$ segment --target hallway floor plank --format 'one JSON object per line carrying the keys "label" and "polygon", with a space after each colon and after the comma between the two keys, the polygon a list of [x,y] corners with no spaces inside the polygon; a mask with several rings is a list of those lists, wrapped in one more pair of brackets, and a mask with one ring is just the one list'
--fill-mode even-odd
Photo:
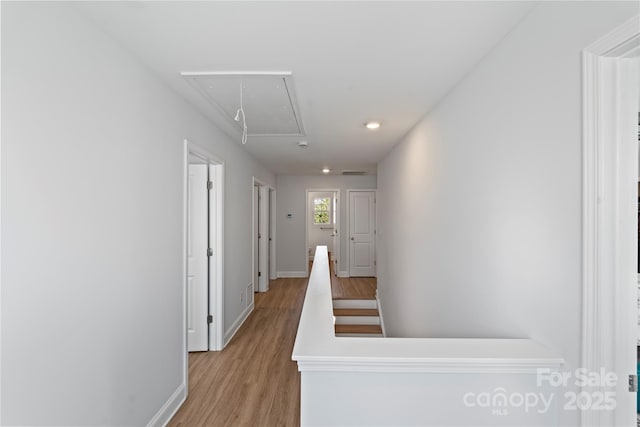
{"label": "hallway floor plank", "polygon": [[[185,403],[167,426],[171,427],[262,426],[299,426],[300,408],[300,377],[296,363],[290,360],[307,284],[307,278],[291,279],[278,279],[270,282],[270,290],[265,293],[256,293],[254,311],[224,350],[220,352],[189,353],[189,395]],[[375,298],[376,278],[338,278],[332,275],[332,291],[334,298]]]}
{"label": "hallway floor plank", "polygon": [[253,312],[225,349],[220,352],[191,353],[189,357],[189,395],[186,402],[169,424],[170,427],[199,426],[299,426],[300,402],[300,378],[296,363],[290,360],[308,279],[279,279],[271,282],[269,292],[255,294],[255,307]]}

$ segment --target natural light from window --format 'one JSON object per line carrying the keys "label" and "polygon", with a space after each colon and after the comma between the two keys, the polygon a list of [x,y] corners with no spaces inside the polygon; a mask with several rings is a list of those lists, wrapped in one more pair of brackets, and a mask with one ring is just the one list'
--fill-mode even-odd
{"label": "natural light from window", "polygon": [[331,198],[327,197],[323,197],[319,198],[313,198],[313,221],[314,225],[324,225],[331,224]]}

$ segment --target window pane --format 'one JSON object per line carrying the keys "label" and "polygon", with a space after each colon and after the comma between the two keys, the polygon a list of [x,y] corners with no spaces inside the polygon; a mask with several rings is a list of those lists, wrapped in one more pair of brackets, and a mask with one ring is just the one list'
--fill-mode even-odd
{"label": "window pane", "polygon": [[331,198],[316,198],[313,200],[314,220],[314,224],[330,224],[330,214]]}

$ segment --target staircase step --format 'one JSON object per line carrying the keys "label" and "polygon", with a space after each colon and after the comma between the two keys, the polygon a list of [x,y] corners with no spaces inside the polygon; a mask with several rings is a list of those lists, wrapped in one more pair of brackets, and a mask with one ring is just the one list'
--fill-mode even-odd
{"label": "staircase step", "polygon": [[370,309],[348,308],[334,308],[334,316],[379,316],[379,313],[377,309]]}
{"label": "staircase step", "polygon": [[352,298],[337,298],[333,299],[333,309],[377,309],[377,301],[374,299]]}
{"label": "staircase step", "polygon": [[334,316],[336,326],[337,325],[345,325],[349,324],[354,325],[380,325],[380,318],[377,316]]}
{"label": "staircase step", "polygon": [[382,330],[380,325],[362,325],[344,324],[340,325],[336,324],[335,327],[335,334],[362,334],[382,335]]}

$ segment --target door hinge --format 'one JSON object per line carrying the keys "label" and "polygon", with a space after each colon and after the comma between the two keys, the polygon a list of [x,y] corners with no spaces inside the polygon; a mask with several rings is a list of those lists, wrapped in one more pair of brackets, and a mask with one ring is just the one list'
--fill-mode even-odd
{"label": "door hinge", "polygon": [[261,272],[258,272],[258,277],[261,277]]}
{"label": "door hinge", "polygon": [[629,388],[629,392],[637,392],[638,390],[638,378],[636,374],[630,374],[629,377],[628,382]]}
{"label": "door hinge", "polygon": [[209,257],[213,256],[213,252],[212,248],[208,248],[207,251],[207,256],[209,256]]}
{"label": "door hinge", "polygon": [[213,317],[212,315],[208,315],[207,318],[207,322],[208,324],[212,324],[213,322]]}
{"label": "door hinge", "polygon": [[207,189],[209,190],[213,189],[213,182],[211,181],[207,181]]}

